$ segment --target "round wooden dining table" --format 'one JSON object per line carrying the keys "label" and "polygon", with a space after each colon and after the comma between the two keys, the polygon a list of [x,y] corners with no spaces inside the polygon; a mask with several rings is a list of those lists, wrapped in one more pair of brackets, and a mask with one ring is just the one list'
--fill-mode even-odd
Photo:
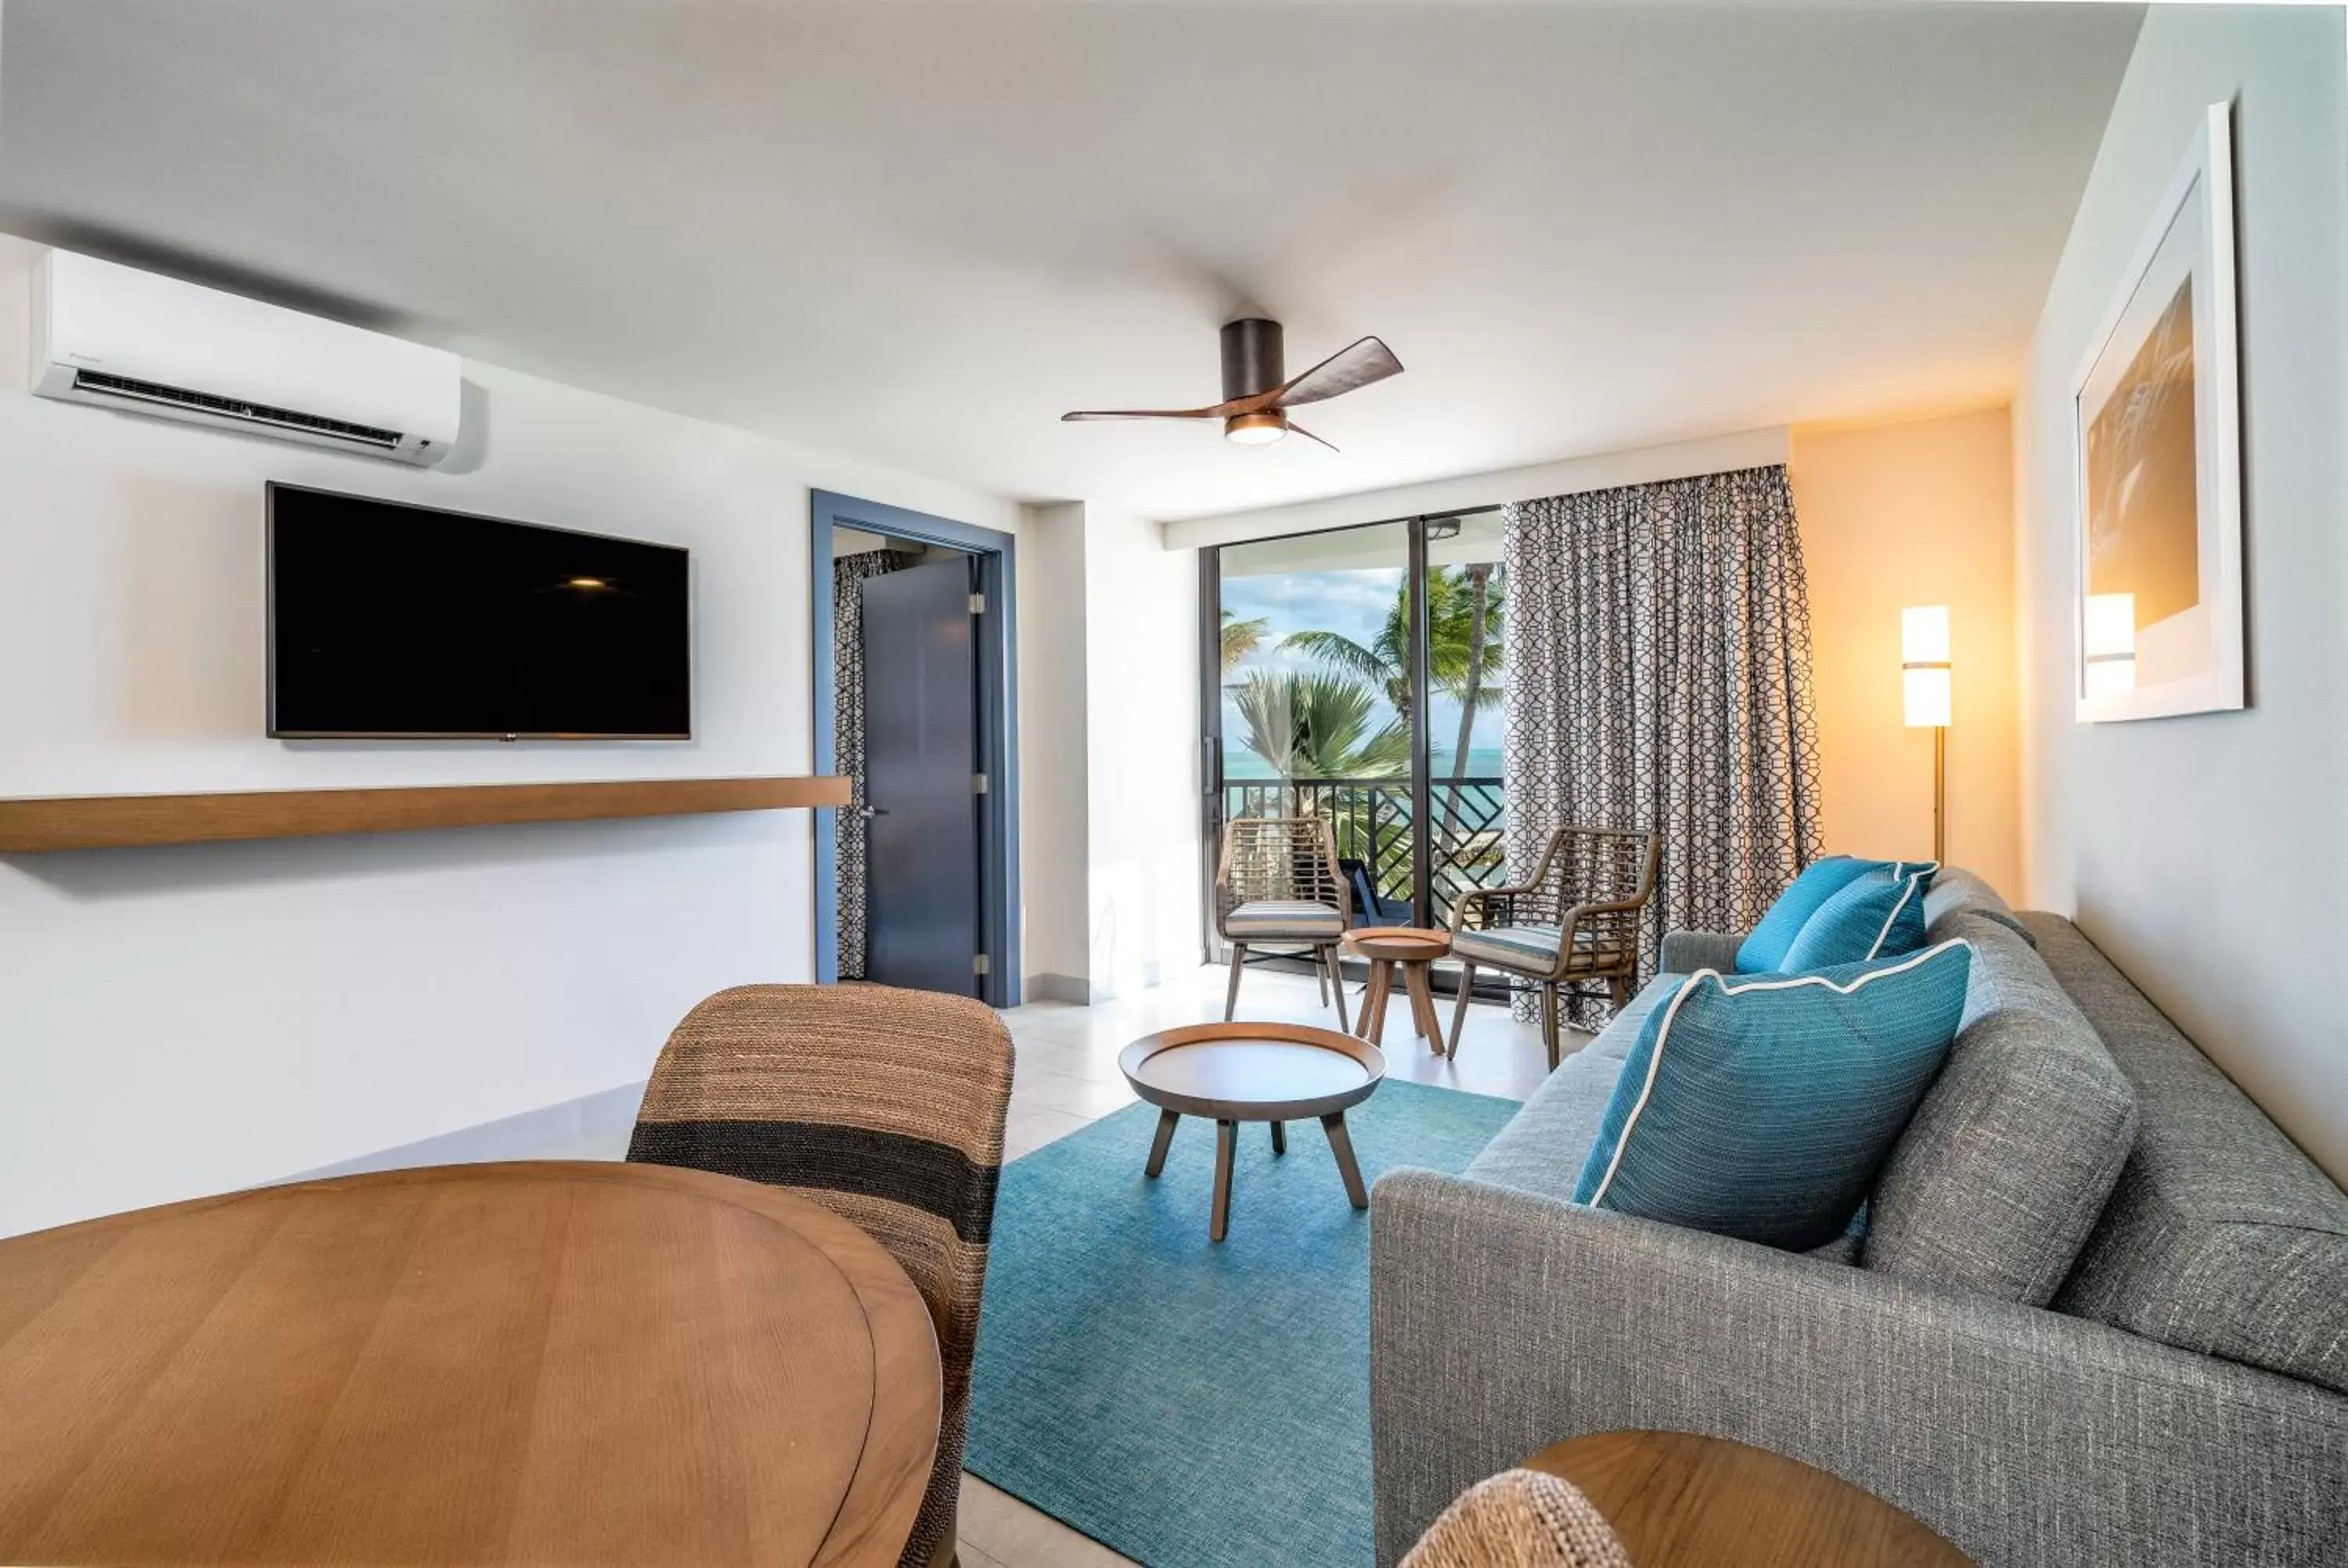
{"label": "round wooden dining table", "polygon": [[534,1163],[421,1168],[282,1186],[118,1215],[0,1242],[0,1562],[48,1563],[565,1564],[894,1564],[918,1511],[934,1459],[941,1407],[940,1367],[929,1312],[901,1269],[863,1232],[804,1198],[733,1178],[651,1164]]}

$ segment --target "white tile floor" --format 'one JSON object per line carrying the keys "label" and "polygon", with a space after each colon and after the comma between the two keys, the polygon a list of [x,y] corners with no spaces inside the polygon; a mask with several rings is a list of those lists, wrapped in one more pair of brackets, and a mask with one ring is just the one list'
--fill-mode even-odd
{"label": "white tile floor", "polygon": [[[1204,968],[1130,997],[1088,1006],[1043,1000],[1004,1013],[1017,1048],[1014,1086],[1006,1127],[1005,1160],[1015,1159],[1134,1101],[1116,1063],[1121,1048],[1143,1033],[1221,1017],[1227,970]],[[1503,1006],[1472,1006],[1457,1062],[1444,1060],[1412,1036],[1408,1001],[1399,994],[1390,1000],[1384,1042],[1389,1076],[1520,1100],[1546,1076],[1546,1060],[1535,1027],[1514,1021]],[[1107,1568],[1128,1561],[999,1489],[965,1475],[960,1517],[960,1557],[964,1568]],[[1249,969],[1241,995],[1241,1017],[1334,1025],[1334,1011],[1320,1000],[1312,977],[1261,968]],[[620,1159],[628,1137],[623,1130],[518,1154],[514,1157]],[[1348,986],[1347,1014],[1358,1014],[1360,987]],[[1447,1030],[1453,1004],[1438,996],[1438,1010]],[[1568,1035],[1566,1050],[1578,1049],[1584,1037]]]}

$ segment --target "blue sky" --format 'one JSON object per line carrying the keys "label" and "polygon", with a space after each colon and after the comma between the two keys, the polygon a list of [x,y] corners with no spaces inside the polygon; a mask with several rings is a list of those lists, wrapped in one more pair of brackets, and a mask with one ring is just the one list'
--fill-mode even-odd
{"label": "blue sky", "polygon": [[[1278,646],[1284,635],[1307,629],[1334,630],[1367,647],[1375,639],[1403,582],[1403,569],[1388,568],[1321,572],[1298,572],[1226,579],[1221,585],[1222,607],[1241,620],[1262,618],[1270,623],[1266,642],[1224,679],[1223,727],[1227,746],[1237,752],[1243,731],[1230,689],[1254,669],[1314,669],[1320,666],[1302,653]],[[1438,695],[1432,706],[1430,744],[1438,753],[1447,753],[1457,737],[1459,711],[1457,702]],[[1470,752],[1490,750],[1497,756],[1503,728],[1501,712],[1488,707],[1477,714]],[[1382,700],[1377,707],[1380,723],[1393,718],[1392,708]]]}

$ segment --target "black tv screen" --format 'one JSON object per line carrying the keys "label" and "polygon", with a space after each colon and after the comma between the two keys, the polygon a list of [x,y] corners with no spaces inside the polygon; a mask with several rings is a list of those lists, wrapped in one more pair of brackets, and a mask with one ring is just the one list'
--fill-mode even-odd
{"label": "black tv screen", "polygon": [[687,550],[271,483],[267,494],[269,610],[269,734],[287,738],[691,738]]}

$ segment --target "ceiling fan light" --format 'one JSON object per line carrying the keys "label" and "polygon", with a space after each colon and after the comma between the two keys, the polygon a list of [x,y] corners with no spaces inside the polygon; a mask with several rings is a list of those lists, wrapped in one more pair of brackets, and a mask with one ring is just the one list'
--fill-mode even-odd
{"label": "ceiling fan light", "polygon": [[1284,416],[1272,410],[1231,416],[1225,421],[1225,434],[1228,440],[1243,445],[1267,445],[1280,440],[1287,434]]}

